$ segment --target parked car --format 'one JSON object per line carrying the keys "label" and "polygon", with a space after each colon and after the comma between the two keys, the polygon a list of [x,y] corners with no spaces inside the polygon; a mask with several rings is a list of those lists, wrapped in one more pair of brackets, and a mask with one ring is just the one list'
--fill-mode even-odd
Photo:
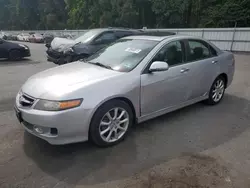
{"label": "parked car", "polygon": [[29,42],[39,43],[43,43],[44,41],[44,39],[42,35],[40,34],[31,34],[29,37]]}
{"label": "parked car", "polygon": [[20,33],[22,34],[17,35],[17,40],[22,41],[28,42],[29,40],[29,36],[31,35],[24,33]]}
{"label": "parked car", "polygon": [[23,58],[24,57],[29,57],[30,55],[30,49],[26,45],[15,43],[3,40],[4,39],[0,39],[0,58],[8,58],[10,60],[19,60]]}
{"label": "parked car", "polygon": [[0,39],[2,39],[6,40],[7,38],[7,33],[3,32],[0,32]]}
{"label": "parked car", "polygon": [[47,52],[47,60],[59,65],[72,62],[81,59],[86,58],[93,54],[102,48],[120,38],[131,35],[135,35],[140,33],[143,32],[138,30],[122,29],[111,28],[108,28],[104,29],[93,29],[86,32],[81,36],[74,40],[67,39],[63,38],[54,38],[54,39],[51,43],[51,45],[47,45],[48,49],[46,52]]}
{"label": "parked car", "polygon": [[208,104],[213,105],[220,103],[223,98],[225,90],[232,83],[235,67],[235,62],[233,53],[222,51],[211,43],[198,37],[173,35],[164,37],[150,36],[131,36],[121,39],[102,49],[87,59],[47,70],[30,77],[20,90],[16,98],[16,113],[19,120],[28,132],[47,141],[52,144],[65,144],[90,140],[99,146],[109,146],[119,143],[128,135],[130,129],[133,124],[142,122],[203,100]]}
{"label": "parked car", "polygon": [[7,39],[5,40],[10,40],[17,41],[17,34],[9,34],[8,36],[7,34]]}

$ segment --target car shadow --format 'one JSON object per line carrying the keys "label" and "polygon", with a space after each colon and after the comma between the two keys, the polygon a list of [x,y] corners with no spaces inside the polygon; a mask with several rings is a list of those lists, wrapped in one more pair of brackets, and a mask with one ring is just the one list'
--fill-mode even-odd
{"label": "car shadow", "polygon": [[243,132],[249,127],[250,102],[248,100],[227,94],[221,104],[214,106],[207,106],[199,103],[140,124],[134,127],[131,133],[125,141],[113,147],[107,148],[97,148],[88,142],[61,146],[53,146],[40,139],[25,133],[24,138],[24,151],[29,158],[33,160],[42,171],[57,179],[57,180],[66,184],[75,185],[75,184],[90,185],[123,178],[161,163],[183,155],[186,153],[195,153],[216,147],[236,137]]}
{"label": "car shadow", "polygon": [[11,61],[7,59],[0,59],[0,67],[2,66],[6,66],[4,67],[9,66],[22,65],[33,64],[37,64],[40,62],[38,61],[34,61],[28,58],[23,58],[23,59],[15,61]]}

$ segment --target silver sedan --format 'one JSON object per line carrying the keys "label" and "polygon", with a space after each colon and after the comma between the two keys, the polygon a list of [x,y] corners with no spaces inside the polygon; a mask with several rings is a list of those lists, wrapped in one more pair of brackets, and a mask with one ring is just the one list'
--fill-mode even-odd
{"label": "silver sedan", "polygon": [[29,78],[17,95],[15,105],[15,110],[19,121],[28,132],[47,141],[52,144],[65,144],[90,140],[99,146],[110,146],[118,143],[124,139],[128,134],[132,125],[145,121],[203,100],[209,105],[216,105],[222,100],[225,90],[232,82],[235,68],[235,61],[232,53],[222,51],[211,43],[201,38],[177,35],[164,37],[144,36],[132,36],[121,39],[107,47],[85,60],[43,71]]}

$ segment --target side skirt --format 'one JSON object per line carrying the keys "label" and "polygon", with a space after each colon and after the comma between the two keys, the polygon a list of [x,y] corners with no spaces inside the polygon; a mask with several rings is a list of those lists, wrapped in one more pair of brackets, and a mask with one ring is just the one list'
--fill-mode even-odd
{"label": "side skirt", "polygon": [[204,96],[194,99],[184,102],[179,105],[174,106],[165,108],[161,110],[154,112],[150,114],[139,117],[137,121],[139,123],[146,121],[165,114],[182,108],[199,102],[207,99],[209,97],[207,96]]}

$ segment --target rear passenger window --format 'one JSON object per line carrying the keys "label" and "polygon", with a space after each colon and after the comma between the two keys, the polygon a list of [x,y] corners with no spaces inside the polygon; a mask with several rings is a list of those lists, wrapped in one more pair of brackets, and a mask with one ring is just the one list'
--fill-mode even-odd
{"label": "rear passenger window", "polygon": [[204,59],[211,57],[209,47],[205,42],[199,41],[195,41],[189,40],[188,42],[190,49],[188,52],[187,59],[189,61],[194,61]]}
{"label": "rear passenger window", "polygon": [[174,41],[176,42],[172,42],[163,47],[154,58],[153,61],[162,61],[166,62],[171,66],[177,65],[183,63],[183,53],[184,55],[182,48],[183,50],[182,43],[179,41]]}

